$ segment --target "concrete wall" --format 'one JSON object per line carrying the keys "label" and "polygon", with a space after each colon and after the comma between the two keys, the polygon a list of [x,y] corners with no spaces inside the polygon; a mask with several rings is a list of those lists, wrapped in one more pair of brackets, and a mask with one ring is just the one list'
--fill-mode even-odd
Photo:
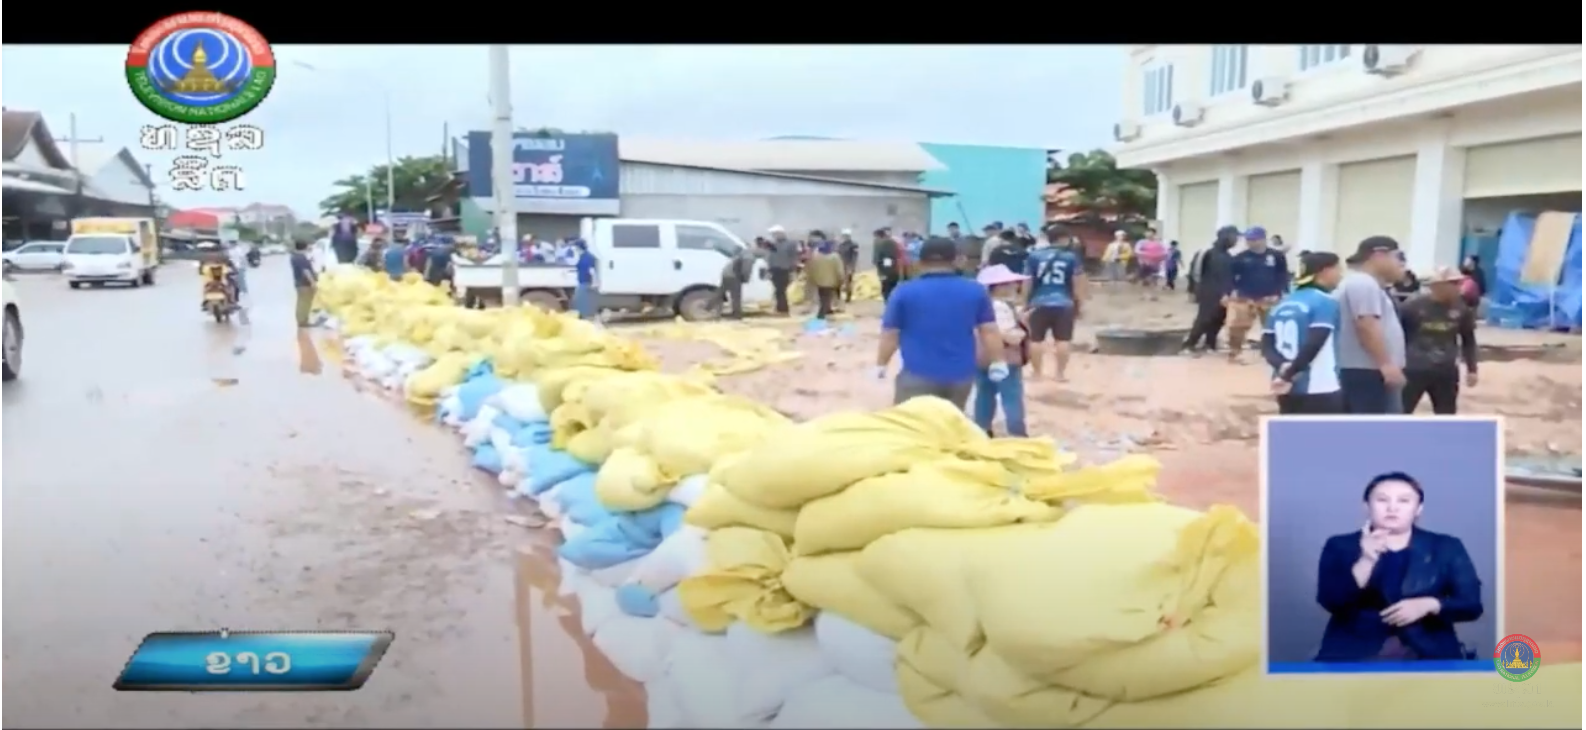
{"label": "concrete wall", "polygon": [[942,233],[949,222],[957,222],[967,230],[975,231],[994,220],[1010,226],[1023,221],[1038,230],[1046,210],[1043,196],[1047,158],[1045,149],[989,146],[921,143],[924,149],[947,166],[946,170],[926,172],[921,176],[923,186],[955,192],[954,196],[935,199],[932,204],[932,232]]}
{"label": "concrete wall", "polygon": [[765,234],[770,225],[783,225],[792,236],[802,238],[810,229],[819,229],[833,237],[844,228],[852,228],[856,239],[867,244],[874,229],[885,226],[900,230],[925,230],[930,223],[930,206],[925,196],[901,194],[895,196],[875,197],[740,195],[703,196],[654,194],[623,196],[622,211],[624,218],[669,218],[714,221],[748,241]]}

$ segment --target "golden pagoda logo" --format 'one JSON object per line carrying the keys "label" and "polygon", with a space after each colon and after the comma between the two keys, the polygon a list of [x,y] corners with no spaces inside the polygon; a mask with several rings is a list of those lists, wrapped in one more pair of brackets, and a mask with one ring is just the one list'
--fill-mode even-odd
{"label": "golden pagoda logo", "polygon": [[157,22],[144,31],[131,46],[126,63],[127,79],[135,97],[151,111],[169,120],[192,124],[217,124],[235,120],[257,107],[267,96],[275,80],[276,64],[270,44],[251,25],[223,13],[203,11],[172,15]]}
{"label": "golden pagoda logo", "polygon": [[1503,638],[1498,644],[1494,654],[1494,664],[1499,674],[1508,680],[1517,682],[1527,680],[1536,674],[1540,667],[1541,659],[1539,646],[1526,635],[1515,634]]}

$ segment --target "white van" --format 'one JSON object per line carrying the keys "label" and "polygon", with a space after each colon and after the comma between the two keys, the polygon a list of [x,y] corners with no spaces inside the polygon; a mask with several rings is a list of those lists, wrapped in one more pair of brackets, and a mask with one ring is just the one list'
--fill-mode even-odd
{"label": "white van", "polygon": [[[723,270],[729,258],[748,247],[743,241],[716,222],[653,219],[585,218],[581,223],[581,234],[599,261],[600,309],[638,312],[665,309],[692,321],[712,317]],[[565,307],[577,283],[574,267],[555,264],[526,264],[519,267],[518,283],[523,301],[554,310]],[[501,261],[503,254],[483,263],[474,263],[458,257],[454,259],[454,285],[466,302],[500,303],[503,282]],[[773,291],[764,259],[757,259],[743,291],[746,306],[773,301]]]}
{"label": "white van", "polygon": [[121,283],[136,287],[153,283],[154,275],[153,266],[149,265],[134,236],[114,233],[90,233],[70,236],[63,250],[62,270],[71,288],[75,289],[85,285],[99,286],[108,283]]}

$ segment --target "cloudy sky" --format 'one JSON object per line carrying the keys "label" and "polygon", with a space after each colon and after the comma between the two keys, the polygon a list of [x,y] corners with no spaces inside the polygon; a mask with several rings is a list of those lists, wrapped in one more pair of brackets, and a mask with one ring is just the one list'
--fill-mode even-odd
{"label": "cloudy sky", "polygon": [[[624,135],[702,139],[748,139],[790,135],[1087,149],[1105,144],[1119,110],[1125,52],[1121,46],[964,46],[893,47],[657,46],[514,47],[512,77],[516,126],[611,130]],[[489,127],[488,54],[484,46],[276,46],[280,73],[270,97],[245,119],[267,133],[264,151],[227,153],[246,175],[245,192],[160,192],[177,207],[271,203],[290,205],[302,216],[317,216],[317,202],[332,192],[331,181],[385,160],[384,101],[388,92],[394,109],[394,148],[397,155],[438,154],[447,124],[454,135]],[[130,147],[141,160],[167,170],[172,154],[137,150],[139,126],[162,122],[133,99],[124,77],[125,46],[5,46],[0,67],[0,95],[6,108],[42,111],[56,137],[67,136],[69,114],[77,115],[79,135]]]}

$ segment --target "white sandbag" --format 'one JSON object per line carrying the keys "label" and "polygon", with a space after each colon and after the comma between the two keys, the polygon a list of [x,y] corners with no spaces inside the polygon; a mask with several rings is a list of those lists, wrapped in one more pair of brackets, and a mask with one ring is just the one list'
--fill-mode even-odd
{"label": "white sandbag", "polygon": [[505,468],[497,476],[498,482],[502,487],[508,490],[515,490],[518,483],[522,480],[523,476],[521,473],[514,471],[510,468]]}
{"label": "white sandbag", "polygon": [[773,730],[817,730],[841,728],[919,730],[925,727],[907,708],[900,695],[878,692],[853,682],[841,676],[832,675],[798,687],[790,695],[776,718],[768,726]]}
{"label": "white sandbag", "polygon": [[736,665],[729,660],[725,637],[684,630],[675,637],[667,668],[668,685],[674,690],[674,697],[684,719],[684,728],[764,728],[765,721],[742,716],[738,713],[736,697],[741,687]]}
{"label": "white sandbag", "polygon": [[682,710],[677,700],[677,691],[672,685],[673,680],[665,676],[646,683],[648,729],[653,730],[682,730],[689,727],[685,722]]}
{"label": "white sandbag", "polygon": [[[557,498],[561,486],[559,485],[537,495],[532,495],[542,512],[553,522],[565,522],[570,523],[573,521],[564,519],[564,512]],[[562,531],[564,535],[569,535],[568,530],[564,527]],[[521,493],[523,488],[521,482],[519,488]]]}
{"label": "white sandbag", "polygon": [[632,560],[609,567],[589,571],[590,578],[595,584],[614,590],[626,582],[638,566],[639,560]]}
{"label": "white sandbag", "polygon": [[693,475],[680,480],[672,489],[667,496],[667,500],[687,507],[693,505],[704,493],[708,485],[708,475]]}
{"label": "white sandbag", "polygon": [[683,579],[705,569],[708,563],[706,548],[707,530],[691,525],[684,525],[678,531],[667,537],[653,551],[636,561],[636,565],[627,582],[640,584],[655,594],[671,589]]}
{"label": "white sandbag", "polygon": [[474,448],[486,442],[495,428],[494,423],[496,416],[500,415],[500,410],[487,405],[481,407],[476,416],[467,423],[463,429],[464,445],[470,448]]}
{"label": "white sandbag", "polygon": [[380,386],[389,391],[401,390],[406,380],[406,375],[397,371],[387,375],[379,380]]}
{"label": "white sandbag", "polygon": [[518,421],[526,423],[546,420],[548,417],[541,404],[537,386],[530,383],[517,383],[501,389],[487,401],[496,404],[500,410]]}
{"label": "white sandbag", "polygon": [[557,594],[564,597],[576,596],[578,590],[583,582],[587,582],[587,576],[581,569],[564,559],[559,558],[558,563],[560,578]]}
{"label": "white sandbag", "polygon": [[[566,541],[572,540],[589,528],[565,517],[561,517],[557,520],[565,542]],[[587,570],[573,565],[573,569],[587,574]],[[570,562],[566,564],[572,566]]]}
{"label": "white sandbag", "polygon": [[355,356],[376,345],[376,338],[372,335],[362,335],[354,337],[348,338],[343,342],[343,349],[346,354],[350,356]]}
{"label": "white sandbag", "polygon": [[659,617],[665,618],[686,628],[695,629],[699,628],[692,617],[687,611],[682,602],[678,591],[674,588],[658,595],[657,600],[659,611]]}
{"label": "white sandbag", "polygon": [[637,682],[648,682],[665,677],[666,663],[675,637],[686,630],[667,620],[620,615],[609,619],[594,633],[592,642],[621,673]]}
{"label": "white sandbag", "polygon": [[814,632],[822,654],[827,664],[845,678],[867,688],[883,693],[898,694],[895,665],[897,642],[874,632],[831,611],[821,611],[814,620]]}
{"label": "white sandbag", "polygon": [[454,428],[463,424],[459,415],[461,408],[460,398],[455,393],[442,397],[438,409],[443,424]]}
{"label": "white sandbag", "polygon": [[608,587],[599,585],[590,580],[576,582],[576,597],[579,603],[581,625],[585,634],[592,636],[611,619],[625,615],[621,611],[616,599],[614,590]]}
{"label": "white sandbag", "polygon": [[[527,462],[526,450],[511,445],[511,441],[509,436],[505,450],[498,445],[497,449],[502,461],[504,471],[512,471],[520,475],[529,474]],[[516,486],[517,481],[513,481],[510,486]]]}
{"label": "white sandbag", "polygon": [[834,669],[826,663],[812,629],[807,627],[773,634],[762,633],[741,622],[734,622],[725,633],[728,654],[741,683],[735,698],[740,716],[765,721],[775,716],[794,689],[823,677],[835,674]]}

